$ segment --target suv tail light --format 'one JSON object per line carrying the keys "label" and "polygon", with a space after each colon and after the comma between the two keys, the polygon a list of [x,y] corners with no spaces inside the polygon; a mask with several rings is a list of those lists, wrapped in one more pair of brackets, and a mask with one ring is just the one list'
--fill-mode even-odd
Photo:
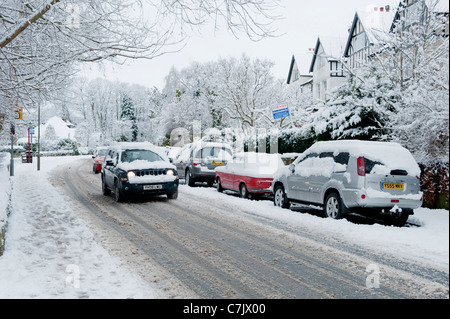
{"label": "suv tail light", "polygon": [[365,161],[364,157],[358,157],[357,160],[357,172],[359,176],[365,176],[366,172],[365,171]]}
{"label": "suv tail light", "polygon": [[201,165],[201,159],[199,158],[194,158],[193,161],[193,166],[197,166]]}

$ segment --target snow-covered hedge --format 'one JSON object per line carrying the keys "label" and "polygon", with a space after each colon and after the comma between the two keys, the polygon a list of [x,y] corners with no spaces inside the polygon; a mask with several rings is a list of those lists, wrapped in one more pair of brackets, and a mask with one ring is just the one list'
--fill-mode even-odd
{"label": "snow-covered hedge", "polygon": [[445,163],[437,163],[426,165],[420,164],[421,172],[421,187],[424,193],[424,206],[431,208],[442,208],[449,209],[449,162]]}

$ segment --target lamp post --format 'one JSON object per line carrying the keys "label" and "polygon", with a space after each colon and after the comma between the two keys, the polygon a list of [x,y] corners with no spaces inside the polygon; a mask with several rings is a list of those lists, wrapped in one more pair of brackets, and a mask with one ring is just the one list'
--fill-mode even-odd
{"label": "lamp post", "polygon": [[40,134],[41,136],[40,131],[41,122],[40,119],[40,103],[38,103],[38,129],[37,146],[37,169],[39,172],[40,168]]}
{"label": "lamp post", "polygon": [[14,149],[13,145],[14,143],[15,125],[13,121],[11,124],[11,131],[10,129],[11,137],[11,156],[10,163],[10,176],[14,176]]}

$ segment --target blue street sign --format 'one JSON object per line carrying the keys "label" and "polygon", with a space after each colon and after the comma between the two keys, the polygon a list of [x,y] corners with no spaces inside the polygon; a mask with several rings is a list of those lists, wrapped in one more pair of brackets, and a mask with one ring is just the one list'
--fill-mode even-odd
{"label": "blue street sign", "polygon": [[285,104],[281,104],[273,106],[273,115],[274,119],[278,119],[286,117],[289,117],[290,115],[287,103],[283,103]]}

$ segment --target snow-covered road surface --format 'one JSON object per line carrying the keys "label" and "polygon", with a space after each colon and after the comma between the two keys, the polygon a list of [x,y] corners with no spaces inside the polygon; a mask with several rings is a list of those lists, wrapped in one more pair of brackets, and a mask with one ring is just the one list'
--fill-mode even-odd
{"label": "snow-covered road surface", "polygon": [[[14,212],[10,218],[7,237],[7,248],[0,260],[0,297],[15,298],[303,298],[448,298],[448,211],[420,209],[410,218],[421,227],[390,227],[377,224],[370,225],[356,224],[344,219],[337,221],[302,212],[301,209],[285,210],[275,207],[268,201],[251,201],[220,193],[212,188],[180,186],[180,197],[174,201],[158,198],[117,203],[101,194],[100,175],[93,175],[88,157],[74,158],[58,158],[63,165],[51,172],[47,169],[37,173],[33,164],[17,165],[14,180],[13,202]],[[43,158],[43,168],[54,165],[57,159]]]}

